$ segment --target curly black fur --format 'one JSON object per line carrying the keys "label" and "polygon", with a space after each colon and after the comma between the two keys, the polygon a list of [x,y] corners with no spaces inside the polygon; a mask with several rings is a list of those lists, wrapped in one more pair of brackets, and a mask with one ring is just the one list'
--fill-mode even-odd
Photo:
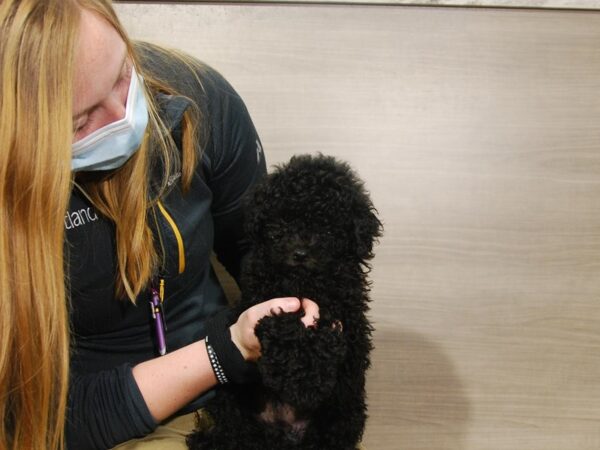
{"label": "curly black fur", "polygon": [[252,249],[244,264],[242,276],[242,302],[237,308],[238,314],[251,306],[271,298],[289,296],[314,299],[320,307],[320,318],[314,327],[305,327],[300,320],[303,312],[278,314],[261,319],[255,331],[262,345],[262,356],[257,363],[262,379],[258,385],[225,385],[206,407],[215,424],[208,430],[200,430],[189,436],[188,443],[192,450],[354,450],[362,435],[366,419],[365,374],[370,364],[371,338],[372,328],[367,318],[369,284],[367,276],[374,243],[381,233],[381,225],[364,185],[348,165],[331,157],[303,155],[294,157],[286,164],[279,167],[257,186],[249,201],[246,227]]}

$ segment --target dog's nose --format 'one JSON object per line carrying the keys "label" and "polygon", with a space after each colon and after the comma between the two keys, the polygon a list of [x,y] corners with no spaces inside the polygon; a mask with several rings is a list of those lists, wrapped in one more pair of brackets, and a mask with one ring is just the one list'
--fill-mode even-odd
{"label": "dog's nose", "polygon": [[298,262],[302,262],[306,260],[308,255],[308,252],[304,249],[295,249],[293,253],[293,257],[294,261]]}

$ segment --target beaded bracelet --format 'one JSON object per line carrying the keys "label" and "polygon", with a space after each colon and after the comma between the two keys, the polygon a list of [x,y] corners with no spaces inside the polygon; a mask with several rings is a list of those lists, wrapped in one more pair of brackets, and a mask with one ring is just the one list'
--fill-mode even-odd
{"label": "beaded bracelet", "polygon": [[222,384],[227,384],[228,380],[215,352],[213,348],[209,343],[207,335],[205,338],[205,343],[210,362],[212,368],[219,383]]}

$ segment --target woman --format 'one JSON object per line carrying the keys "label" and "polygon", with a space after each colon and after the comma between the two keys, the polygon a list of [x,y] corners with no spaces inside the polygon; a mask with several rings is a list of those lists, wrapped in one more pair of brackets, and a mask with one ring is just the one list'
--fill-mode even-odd
{"label": "woman", "polygon": [[[245,247],[240,226],[242,196],[266,170],[260,142],[241,99],[219,74],[188,57],[147,45],[132,45],[118,21],[109,0],[3,0],[0,4],[0,63],[1,77],[0,119],[0,280],[4,301],[0,302],[0,381],[1,413],[0,449],[108,448],[153,433],[168,418],[190,417],[203,404],[204,395],[220,382],[243,382],[250,376],[261,349],[252,330],[259,319],[273,311],[305,310],[304,324],[310,325],[319,314],[315,302],[290,298],[270,299],[244,312],[233,325],[222,315],[210,318],[225,306],[224,296],[208,263],[211,249],[235,276]],[[161,448],[184,448],[182,435],[161,443]],[[132,442],[119,448],[134,448]]]}

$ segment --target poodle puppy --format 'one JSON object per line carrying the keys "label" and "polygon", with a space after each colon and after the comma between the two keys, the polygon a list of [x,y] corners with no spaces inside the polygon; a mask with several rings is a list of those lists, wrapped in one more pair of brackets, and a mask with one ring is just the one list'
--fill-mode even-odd
{"label": "poodle puppy", "polygon": [[312,327],[305,327],[300,320],[303,313],[275,313],[258,322],[255,331],[263,349],[257,363],[260,379],[253,385],[223,385],[206,407],[211,425],[202,427],[188,438],[190,449],[198,450],[354,450],[360,441],[366,422],[365,375],[370,363],[372,327],[367,318],[370,284],[367,278],[374,245],[382,230],[376,211],[362,182],[346,163],[321,154],[294,156],[287,164],[279,166],[258,185],[249,199],[245,223],[251,250],[244,263],[241,281],[242,299],[235,314],[267,299],[286,296],[312,299],[319,305],[320,317]]}

